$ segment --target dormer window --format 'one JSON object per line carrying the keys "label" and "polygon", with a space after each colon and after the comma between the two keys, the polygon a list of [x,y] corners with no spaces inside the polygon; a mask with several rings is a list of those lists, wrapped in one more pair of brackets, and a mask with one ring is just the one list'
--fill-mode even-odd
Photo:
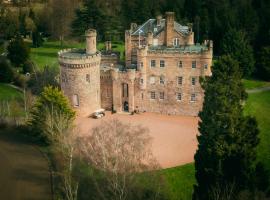
{"label": "dormer window", "polygon": [[175,47],[176,47],[180,46],[180,42],[179,38],[174,38],[174,39],[173,43]]}

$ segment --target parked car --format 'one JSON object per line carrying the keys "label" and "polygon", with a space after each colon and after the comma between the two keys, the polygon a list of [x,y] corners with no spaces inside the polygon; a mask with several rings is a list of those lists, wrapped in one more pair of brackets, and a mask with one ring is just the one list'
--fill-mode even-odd
{"label": "parked car", "polygon": [[96,110],[93,114],[92,117],[96,119],[97,119],[101,118],[105,116],[105,109],[98,109],[100,110]]}

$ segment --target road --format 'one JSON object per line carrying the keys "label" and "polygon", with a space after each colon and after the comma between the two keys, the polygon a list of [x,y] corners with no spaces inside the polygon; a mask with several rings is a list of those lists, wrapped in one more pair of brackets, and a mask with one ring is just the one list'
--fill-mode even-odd
{"label": "road", "polygon": [[23,143],[16,139],[12,138],[7,138],[6,136],[0,135],[0,199],[7,200],[48,200],[52,199],[51,196],[50,180],[48,163],[41,153],[31,145]]}

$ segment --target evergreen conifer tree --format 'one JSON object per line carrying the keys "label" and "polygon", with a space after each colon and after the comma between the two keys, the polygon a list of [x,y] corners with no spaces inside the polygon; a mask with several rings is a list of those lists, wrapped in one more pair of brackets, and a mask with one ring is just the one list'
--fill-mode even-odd
{"label": "evergreen conifer tree", "polygon": [[236,194],[240,191],[249,188],[251,182],[253,177],[256,157],[256,147],[259,141],[257,123],[254,118],[244,116],[242,105],[247,96],[241,81],[241,74],[238,63],[229,56],[224,56],[213,66],[212,73],[212,77],[209,77],[202,81],[202,86],[205,91],[205,98],[202,111],[199,114],[200,119],[199,126],[200,135],[197,137],[199,142],[198,149],[195,155],[195,165],[197,184],[195,187],[193,199],[205,200],[214,199],[214,194],[219,193],[222,197],[227,196],[228,191],[232,191],[232,194]]}

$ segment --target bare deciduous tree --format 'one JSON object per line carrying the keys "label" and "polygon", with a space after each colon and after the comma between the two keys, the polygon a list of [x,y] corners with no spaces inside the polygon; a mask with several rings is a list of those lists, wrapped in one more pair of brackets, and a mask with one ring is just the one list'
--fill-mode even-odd
{"label": "bare deciduous tree", "polygon": [[77,200],[78,182],[73,176],[73,162],[75,142],[75,134],[76,132],[73,125],[70,121],[69,117],[60,112],[55,111],[52,106],[52,108],[46,110],[46,119],[44,123],[45,124],[44,128],[46,128],[46,132],[49,136],[53,142],[53,149],[56,153],[62,157],[60,163],[60,158],[57,164],[60,165],[57,173],[59,174],[62,180],[62,187],[65,195],[65,199],[70,200]]}
{"label": "bare deciduous tree", "polygon": [[[129,124],[125,124],[116,119],[109,121],[104,121],[101,125],[96,127],[92,130],[91,135],[87,137],[83,137],[79,139],[79,147],[82,154],[90,166],[104,173],[107,185],[100,185],[96,184],[98,190],[101,188],[107,187],[110,194],[110,199],[124,200],[129,198],[132,185],[135,183],[139,173],[152,170],[158,169],[158,165],[152,154],[151,147],[151,139],[146,128],[139,126],[132,126]],[[103,193],[101,198],[106,199],[105,195]]]}

